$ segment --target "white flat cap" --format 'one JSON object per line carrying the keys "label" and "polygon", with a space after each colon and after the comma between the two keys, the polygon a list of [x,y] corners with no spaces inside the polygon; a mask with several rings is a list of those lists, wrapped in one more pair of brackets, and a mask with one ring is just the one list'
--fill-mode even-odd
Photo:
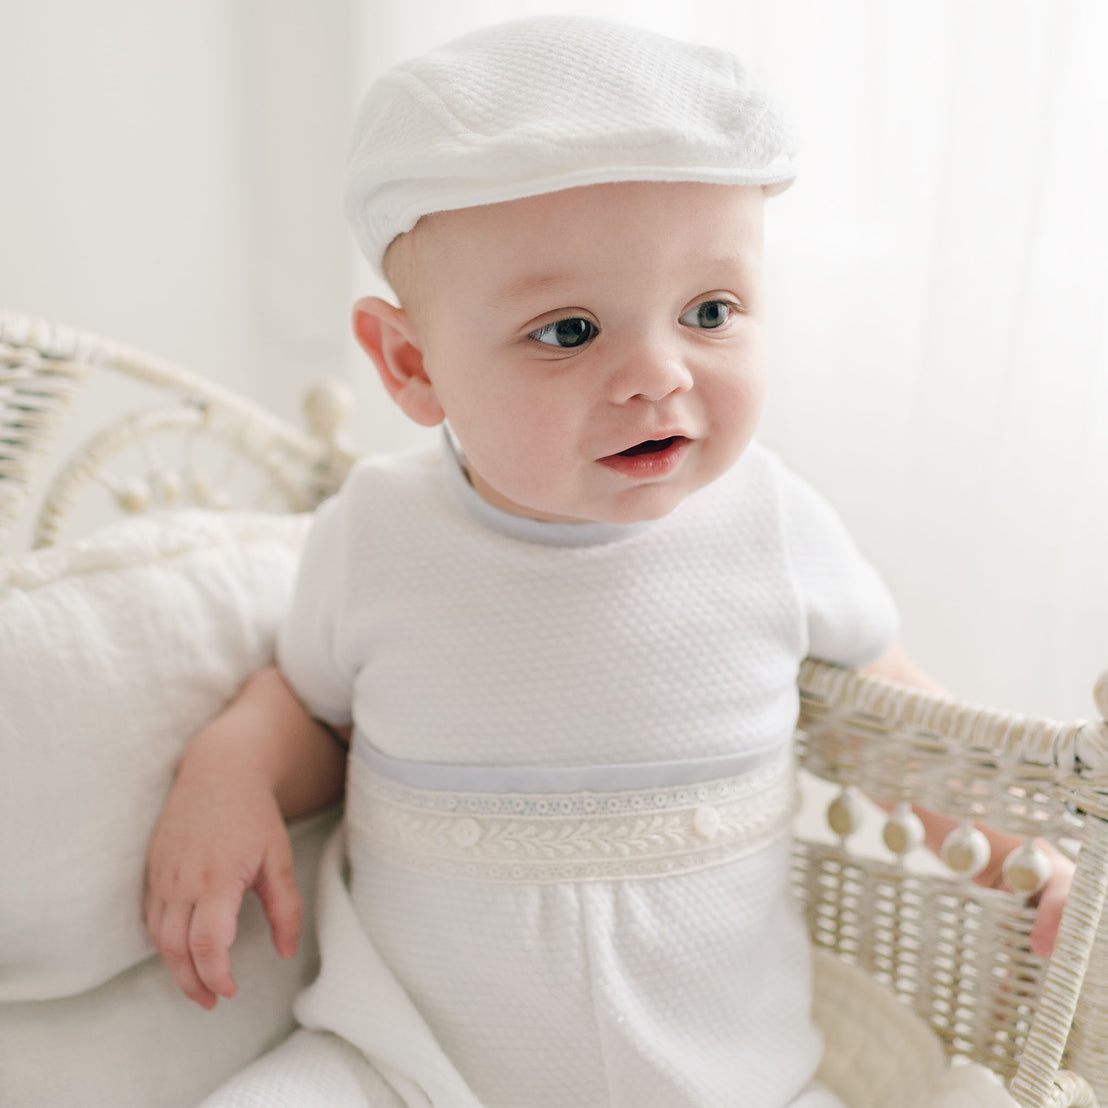
{"label": "white flat cap", "polygon": [[345,209],[363,253],[378,270],[389,243],[428,213],[493,203],[585,185],[617,181],[695,181],[762,186],[769,194],[783,190],[795,176],[795,146],[772,102],[735,57],[722,49],[688,44],[633,27],[573,16],[547,16],[508,22],[480,30],[396,67],[370,86],[355,125],[348,166]]}

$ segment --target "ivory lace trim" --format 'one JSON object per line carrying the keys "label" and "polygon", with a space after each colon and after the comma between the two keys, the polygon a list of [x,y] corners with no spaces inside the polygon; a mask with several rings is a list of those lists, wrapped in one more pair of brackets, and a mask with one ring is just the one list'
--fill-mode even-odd
{"label": "ivory lace trim", "polygon": [[764,848],[788,828],[796,811],[797,795],[792,755],[786,748],[772,762],[742,774],[691,785],[615,792],[533,793],[491,793],[417,789],[388,779],[357,758],[350,759],[347,822],[351,851],[367,853],[424,873],[461,879],[526,884],[638,878],[689,872],[741,858]]}

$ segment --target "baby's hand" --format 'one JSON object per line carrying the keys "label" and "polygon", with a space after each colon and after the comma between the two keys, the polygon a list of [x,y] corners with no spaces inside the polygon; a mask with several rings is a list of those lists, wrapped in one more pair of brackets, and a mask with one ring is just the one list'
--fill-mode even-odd
{"label": "baby's hand", "polygon": [[302,905],[293,874],[291,843],[274,793],[246,767],[185,759],[154,832],[147,858],[147,877],[144,907],[149,936],[184,993],[206,1009],[214,1008],[219,996],[232,997],[237,991],[230,964],[230,950],[244,893],[252,888],[262,901],[276,949],[284,958],[294,955],[302,923]]}

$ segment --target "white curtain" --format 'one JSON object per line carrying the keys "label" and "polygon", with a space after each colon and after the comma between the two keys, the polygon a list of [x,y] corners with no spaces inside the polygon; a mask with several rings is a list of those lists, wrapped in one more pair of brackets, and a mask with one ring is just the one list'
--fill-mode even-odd
{"label": "white curtain", "polygon": [[360,89],[387,65],[472,28],[512,16],[561,10],[624,19],[674,35],[729,46],[745,58],[789,106],[806,154],[797,185],[770,204],[769,255],[773,319],[771,396],[762,437],[832,498],[899,598],[908,650],[958,695],[1059,716],[1091,714],[1091,682],[1108,661],[1108,338],[1108,212],[1102,198],[1108,165],[1108,6],[1094,0],[599,0],[580,3],[522,0],[162,0],[0,0],[10,51],[0,74],[5,143],[0,180],[0,303],[112,334],[220,376],[290,415],[305,383],[336,369],[357,383],[356,435],[370,449],[388,449],[420,438],[386,403],[345,331],[349,302],[380,287],[352,252],[337,213],[343,141]]}
{"label": "white curtain", "polygon": [[893,587],[902,607],[905,642],[922,663],[961,694],[1055,715],[1089,714],[1091,680],[1108,662],[1108,348],[1103,321],[1108,288],[1108,214],[1102,201],[1108,154],[1107,8],[1099,3],[773,4],[776,26],[765,61],[792,96],[810,155],[806,175],[773,213],[776,394],[766,432],[792,461],[832,496]]}

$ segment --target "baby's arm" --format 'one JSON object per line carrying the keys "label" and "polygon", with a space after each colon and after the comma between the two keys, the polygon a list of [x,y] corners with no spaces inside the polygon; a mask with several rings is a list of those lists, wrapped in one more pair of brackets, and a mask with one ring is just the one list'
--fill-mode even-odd
{"label": "baby's arm", "polygon": [[[1031,951],[1041,957],[1049,957],[1053,950],[1061,917],[1073,879],[1073,863],[1053,845],[1044,840],[1038,844],[1049,854],[1052,868],[1051,877],[1036,896],[1037,913],[1030,937]],[[888,652],[875,662],[863,667],[863,671],[901,684],[918,687],[942,694],[942,687],[913,663],[899,643],[895,643]],[[985,887],[1004,887],[1002,868],[1005,857],[1021,844],[1021,839],[982,825],[981,829],[991,844],[990,864],[974,880]],[[946,835],[956,826],[956,822],[921,808],[915,808],[916,813],[924,824],[926,846],[938,855]]]}
{"label": "baby's arm", "polygon": [[288,958],[295,952],[302,922],[302,908],[293,873],[291,846],[284,820],[313,812],[340,797],[345,774],[346,752],[304,709],[275,667],[251,675],[225,709],[190,739],[148,849],[144,908],[149,935],[182,990],[204,1008],[213,1008],[219,996],[232,997],[236,990],[229,953],[244,892],[252,888],[262,901],[277,952]]}

